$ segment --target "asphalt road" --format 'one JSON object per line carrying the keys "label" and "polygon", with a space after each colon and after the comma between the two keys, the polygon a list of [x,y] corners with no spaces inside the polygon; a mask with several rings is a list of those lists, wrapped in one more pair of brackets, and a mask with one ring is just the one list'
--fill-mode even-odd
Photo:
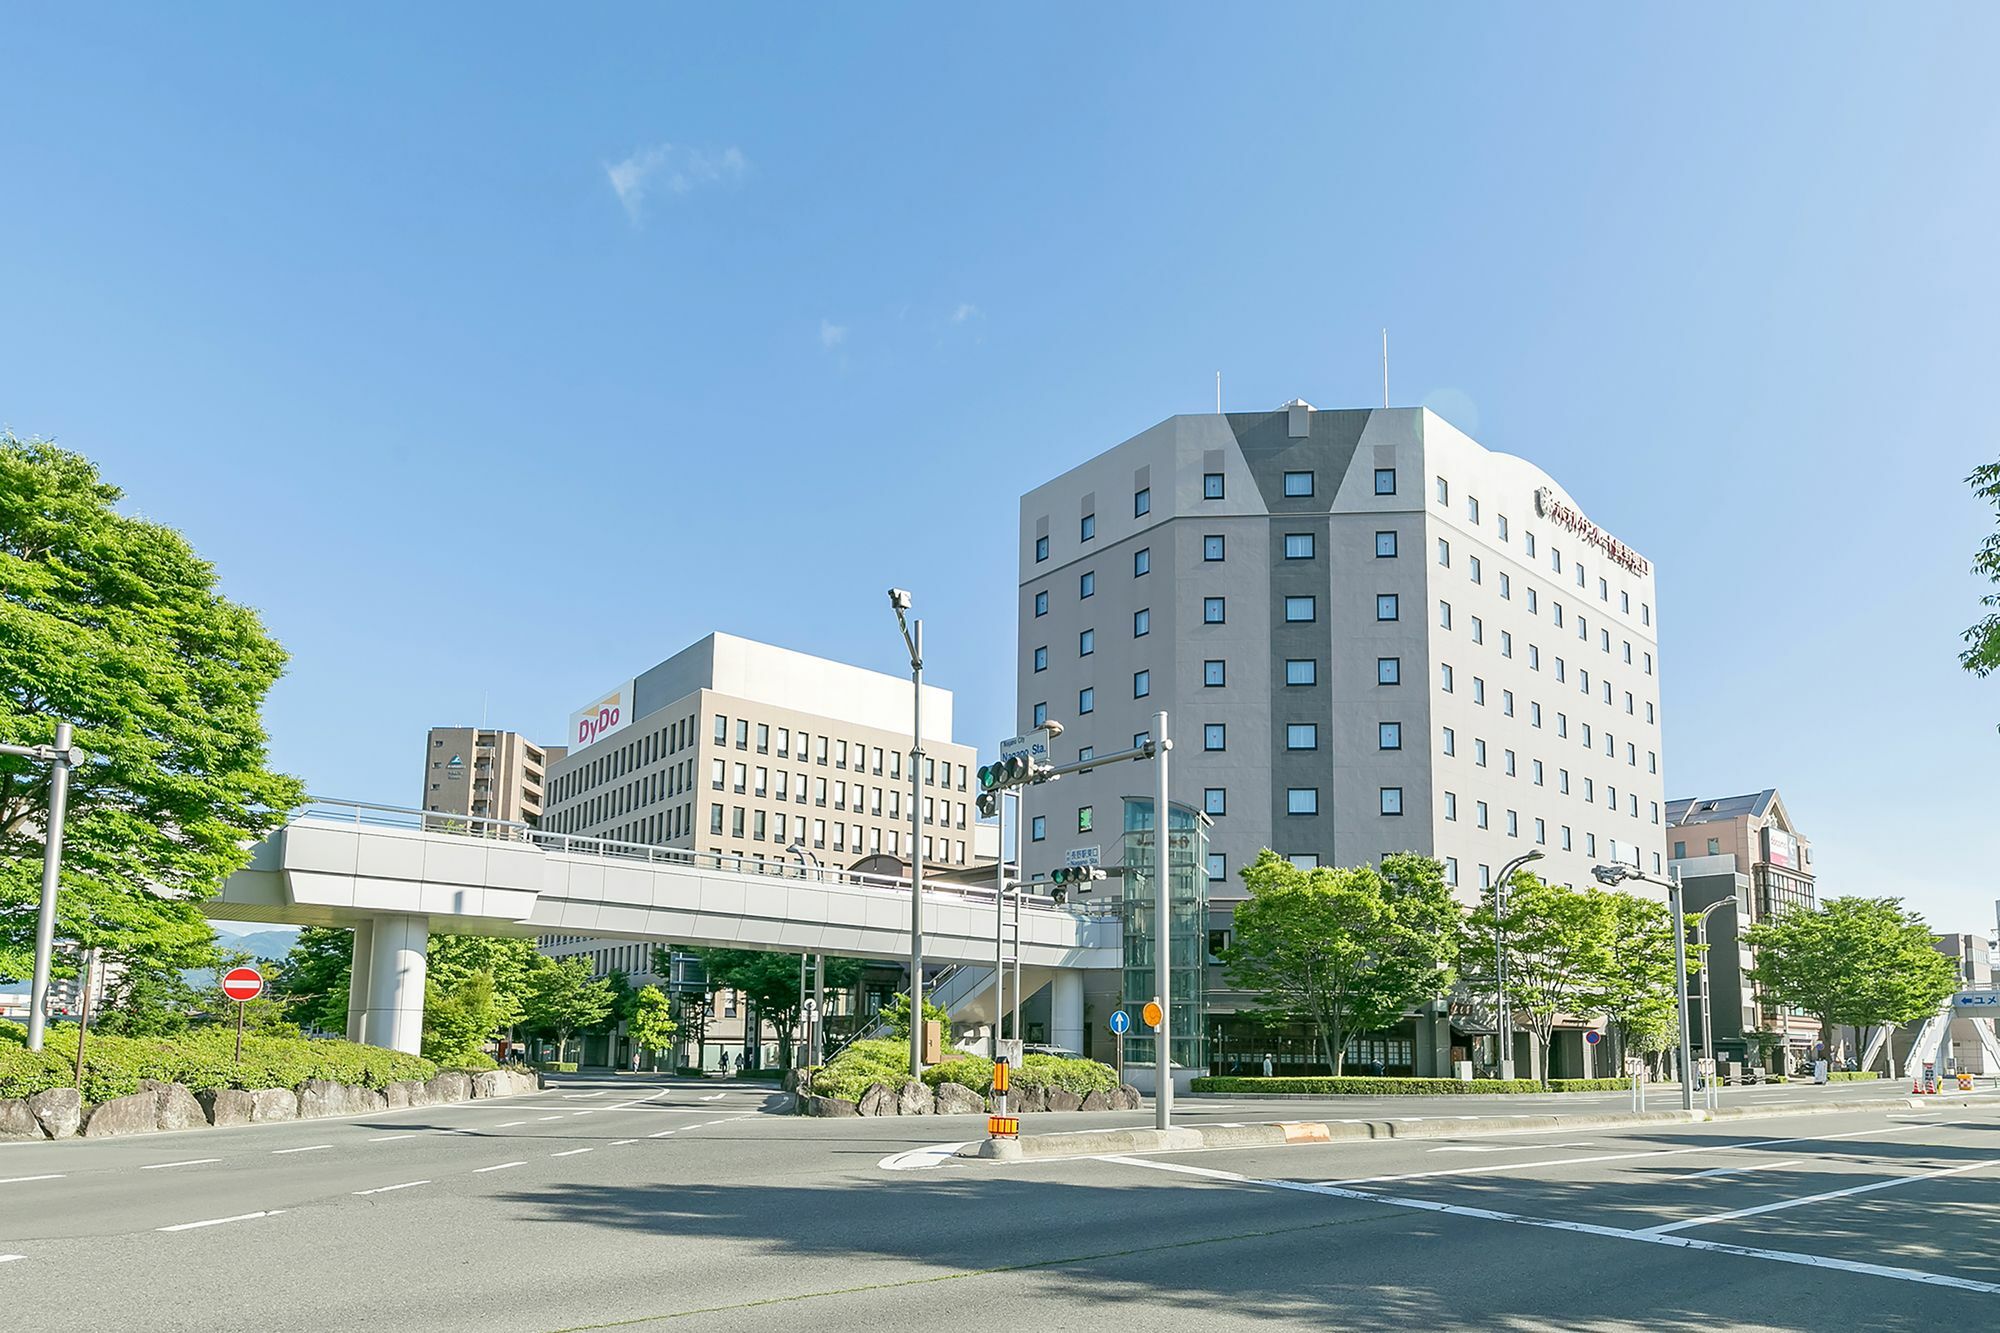
{"label": "asphalt road", "polygon": [[[969,1324],[1038,1327],[1641,1329],[1991,1327],[2000,1308],[2000,1105],[1912,1110],[1890,1095],[1879,1109],[1638,1130],[1498,1133],[1525,1098],[1186,1104],[1192,1119],[1373,1118],[1382,1114],[1468,1114],[1467,1137],[997,1165],[953,1160],[923,1149],[979,1134],[977,1117],[810,1121],[770,1113],[780,1098],[750,1085],[583,1078],[528,1097],[329,1121],[115,1140],[0,1146],[0,1326],[11,1328],[552,1330],[672,1321],[702,1328],[932,1329]],[[1066,1126],[1150,1123],[1149,1113],[1062,1118]],[[1776,1099],[1809,1106],[1827,1090],[1789,1089]],[[1622,1100],[1568,1097],[1560,1105],[1595,1110]]]}

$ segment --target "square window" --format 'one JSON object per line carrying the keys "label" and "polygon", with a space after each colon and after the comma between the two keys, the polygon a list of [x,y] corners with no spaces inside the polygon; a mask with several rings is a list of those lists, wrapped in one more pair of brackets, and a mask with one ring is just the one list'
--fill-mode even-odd
{"label": "square window", "polygon": [[1316,684],[1316,659],[1287,659],[1285,666],[1285,684],[1289,686],[1310,686]]}
{"label": "square window", "polygon": [[1399,619],[1399,598],[1397,594],[1378,594],[1376,598],[1376,617],[1378,621],[1395,621]]}
{"label": "square window", "polygon": [[1095,577],[1094,572],[1086,572],[1080,575],[1079,584],[1079,598],[1088,598],[1094,595],[1095,589]]}
{"label": "square window", "polygon": [[1471,619],[1471,638],[1474,643],[1483,643],[1483,618],[1474,615]]}
{"label": "square window", "polygon": [[1094,654],[1094,629],[1087,629],[1080,632],[1079,637],[1078,656],[1088,656]]}
{"label": "square window", "polygon": [[1291,750],[1317,750],[1317,725],[1312,723],[1289,723],[1286,728],[1286,749]]}
{"label": "square window", "polygon": [[1209,853],[1207,857],[1207,871],[1208,879],[1212,882],[1218,882],[1226,879],[1226,860],[1223,853]]}
{"label": "square window", "polygon": [[1311,596],[1287,596],[1284,603],[1285,621],[1293,623],[1308,623],[1316,620],[1316,599]]}
{"label": "square window", "polygon": [[1509,539],[1509,526],[1507,517],[1503,514],[1498,514],[1496,520],[1498,537],[1503,542]]}
{"label": "square window", "polygon": [[1077,819],[1077,832],[1082,833],[1087,833],[1092,831],[1094,823],[1094,809],[1090,806],[1083,806],[1078,808]]}
{"label": "square window", "polygon": [[1147,515],[1150,511],[1150,488],[1143,488],[1135,492],[1134,501],[1134,517],[1140,517]]}
{"label": "square window", "polygon": [[1134,577],[1144,576],[1150,572],[1150,548],[1142,548],[1134,553],[1133,562],[1133,569]]}
{"label": "square window", "polygon": [[1203,617],[1204,623],[1213,624],[1225,623],[1225,599],[1221,597],[1206,597],[1203,606],[1204,613]]}
{"label": "square window", "polygon": [[1204,661],[1204,687],[1223,687],[1226,682],[1226,664],[1224,660],[1215,659]]}
{"label": "square window", "polygon": [[1443,793],[1443,802],[1444,818],[1448,821],[1457,821],[1457,799],[1455,793],[1447,791]]}
{"label": "square window", "polygon": [[1204,499],[1214,500],[1224,498],[1224,475],[1219,473],[1206,473],[1203,480],[1203,493]]}
{"label": "square window", "polygon": [[1374,472],[1374,493],[1378,495],[1396,495],[1396,474],[1394,468],[1377,468]]}
{"label": "square window", "polygon": [[1293,815],[1316,815],[1318,811],[1317,788],[1289,788],[1287,794],[1288,806],[1287,813]]}
{"label": "square window", "polygon": [[1402,749],[1400,722],[1378,722],[1378,747],[1383,750],[1397,750]]}
{"label": "square window", "polygon": [[1511,600],[1511,582],[1508,573],[1502,572],[1499,576],[1499,592],[1502,600]]}
{"label": "square window", "polygon": [[1396,657],[1377,658],[1377,677],[1379,685],[1400,685],[1400,658]]}
{"label": "square window", "polygon": [[1142,637],[1150,633],[1150,610],[1143,608],[1134,612],[1133,625],[1133,637]]}
{"label": "square window", "polygon": [[1221,723],[1206,723],[1203,730],[1204,751],[1226,751],[1226,725]]}
{"label": "square window", "polygon": [[1087,541],[1094,539],[1096,527],[1095,513],[1082,515],[1080,540]]}
{"label": "square window", "polygon": [[1284,555],[1286,559],[1310,559],[1315,557],[1315,535],[1310,533],[1286,534],[1284,544]]}
{"label": "square window", "polygon": [[1309,471],[1288,471],[1283,474],[1282,487],[1284,496],[1292,498],[1311,497],[1314,493],[1314,474]]}
{"label": "square window", "polygon": [[[1439,613],[1438,618],[1440,627],[1444,629],[1451,629],[1451,607],[1449,602],[1441,600],[1438,604]],[[1382,618],[1378,614],[1378,619]]]}
{"label": "square window", "polygon": [[1049,558],[1050,550],[1050,542],[1047,536],[1036,537],[1034,548],[1036,563],[1044,562]]}
{"label": "square window", "polygon": [[1046,839],[1046,815],[1034,815],[1031,820],[1031,841],[1039,842]]}
{"label": "square window", "polygon": [[1047,669],[1048,651],[1046,646],[1034,648],[1033,657],[1033,670],[1038,673]]}
{"label": "square window", "polygon": [[1204,793],[1204,813],[1213,816],[1221,816],[1226,814],[1227,797],[1225,788],[1205,788]]}
{"label": "square window", "polygon": [[1206,535],[1203,539],[1203,558],[1205,562],[1218,562],[1224,560],[1224,537],[1220,535]]}
{"label": "square window", "polygon": [[1133,689],[1135,698],[1147,697],[1150,693],[1150,673],[1148,669],[1135,672],[1133,679]]}
{"label": "square window", "polygon": [[1379,792],[1380,804],[1380,813],[1385,816],[1399,816],[1403,814],[1403,789],[1399,787],[1382,787]]}
{"label": "square window", "polygon": [[1440,666],[1440,684],[1442,692],[1449,693],[1453,692],[1454,673],[1451,665],[1443,662]]}
{"label": "square window", "polygon": [[1506,658],[1511,658],[1513,654],[1513,648],[1511,632],[1502,630],[1501,635],[1501,655]]}
{"label": "square window", "polygon": [[1084,687],[1078,693],[1078,715],[1091,714],[1094,710],[1094,687]]}
{"label": "square window", "polygon": [[1484,829],[1489,827],[1489,809],[1487,803],[1483,801],[1476,802],[1475,813],[1476,817],[1475,821],[1477,827]]}
{"label": "square window", "polygon": [[1032,709],[1032,726],[1039,728],[1046,724],[1048,715],[1046,702],[1037,702]]}
{"label": "square window", "polygon": [[1375,551],[1377,558],[1394,558],[1397,554],[1397,533],[1393,531],[1378,531],[1375,536]]}
{"label": "square window", "polygon": [[1442,728],[1442,752],[1447,756],[1455,755],[1455,730],[1449,726]]}
{"label": "square window", "polygon": [[1034,616],[1039,617],[1046,615],[1048,611],[1048,594],[1046,590],[1037,592],[1034,596],[1033,611]]}

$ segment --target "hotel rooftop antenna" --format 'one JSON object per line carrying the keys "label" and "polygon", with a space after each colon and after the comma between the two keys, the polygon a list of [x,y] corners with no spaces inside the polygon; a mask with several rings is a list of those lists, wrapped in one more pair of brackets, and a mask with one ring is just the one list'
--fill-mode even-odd
{"label": "hotel rooftop antenna", "polygon": [[1222,399],[1222,374],[1219,370],[1215,373],[1216,391],[1216,408],[1218,415],[1223,414]]}
{"label": "hotel rooftop antenna", "polygon": [[1382,343],[1383,406],[1386,410],[1390,406],[1389,391],[1389,359],[1387,331],[1385,326],[1381,331]]}

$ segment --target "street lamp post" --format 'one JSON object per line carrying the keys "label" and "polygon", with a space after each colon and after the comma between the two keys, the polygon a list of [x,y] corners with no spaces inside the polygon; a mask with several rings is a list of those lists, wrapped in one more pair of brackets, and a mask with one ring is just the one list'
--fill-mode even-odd
{"label": "street lamp post", "polygon": [[1696,938],[1701,978],[1702,1046],[1703,1058],[1711,1062],[1716,1061],[1716,1053],[1713,1045],[1710,976],[1712,965],[1707,948],[1706,927],[1708,916],[1725,907],[1734,911],[1737,907],[1737,899],[1732,895],[1705,908],[1698,914],[1696,924]]}
{"label": "street lamp post", "polygon": [[905,618],[914,603],[908,590],[892,588],[887,592],[910,656],[913,690],[913,742],[911,752],[911,862],[912,912],[909,995],[911,1023],[910,1046],[911,1077],[920,1079],[923,1073],[922,936],[921,910],[924,862],[922,836],[923,751],[921,725],[922,711],[923,621]]}
{"label": "street lamp post", "polygon": [[[824,987],[823,982],[824,954],[814,954],[813,959],[813,1002],[811,1014],[806,1025],[806,1036],[810,1049],[811,1063],[817,1066],[823,1044],[823,1029],[825,1018]],[[802,867],[809,861],[817,879],[823,880],[823,868],[818,857],[806,848],[802,838],[794,842],[786,849],[799,857]],[[801,1008],[804,1008],[804,981],[801,977]],[[801,955],[802,973],[806,963]]]}
{"label": "street lamp post", "polygon": [[1542,852],[1531,850],[1505,864],[1494,881],[1495,902],[1496,1004],[1496,1050],[1501,1080],[1511,1079],[1515,1074],[1510,1025],[1510,1016],[1505,983],[1504,948],[1502,921],[1506,890],[1513,874],[1528,863],[1544,858]]}
{"label": "street lamp post", "polygon": [[54,926],[70,770],[82,762],[83,753],[72,745],[72,723],[57,721],[53,746],[26,746],[0,745],[0,755],[37,759],[50,763],[49,807],[45,835],[44,863],[38,911],[29,1007],[27,1049],[40,1052],[44,1044],[48,990],[51,976]]}
{"label": "street lamp post", "polygon": [[1675,946],[1679,1035],[1680,1080],[1683,1109],[1694,1110],[1688,980],[1686,953],[1686,931],[1682,908],[1682,891],[1678,868],[1671,866],[1669,878],[1664,880],[1645,874],[1638,867],[1621,862],[1593,867],[1593,876],[1606,886],[1614,886],[1628,878],[1667,888]]}

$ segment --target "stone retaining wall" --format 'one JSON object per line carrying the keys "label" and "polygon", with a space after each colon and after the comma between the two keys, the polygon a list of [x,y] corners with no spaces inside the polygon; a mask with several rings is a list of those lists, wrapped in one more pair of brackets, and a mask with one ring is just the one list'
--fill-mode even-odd
{"label": "stone retaining wall", "polygon": [[[934,1090],[913,1077],[894,1089],[883,1083],[870,1084],[858,1101],[806,1094],[798,1096],[798,1110],[803,1114],[827,1117],[972,1114],[994,1109],[991,1101],[970,1087],[945,1081]],[[1084,1096],[1056,1087],[1018,1087],[1008,1094],[1009,1115],[1058,1111],[1102,1111],[1139,1109],[1143,1101],[1138,1089],[1127,1083],[1112,1091],[1097,1091]]]}
{"label": "stone retaining wall", "polygon": [[0,1099],[0,1139],[102,1138],[163,1131],[287,1121],[457,1103],[477,1098],[509,1097],[537,1091],[543,1084],[536,1073],[517,1070],[497,1070],[478,1073],[444,1072],[428,1080],[403,1080],[382,1090],[312,1079],[297,1088],[191,1090],[178,1084],[141,1080],[139,1092],[87,1107],[74,1089],[52,1089],[24,1099]]}

